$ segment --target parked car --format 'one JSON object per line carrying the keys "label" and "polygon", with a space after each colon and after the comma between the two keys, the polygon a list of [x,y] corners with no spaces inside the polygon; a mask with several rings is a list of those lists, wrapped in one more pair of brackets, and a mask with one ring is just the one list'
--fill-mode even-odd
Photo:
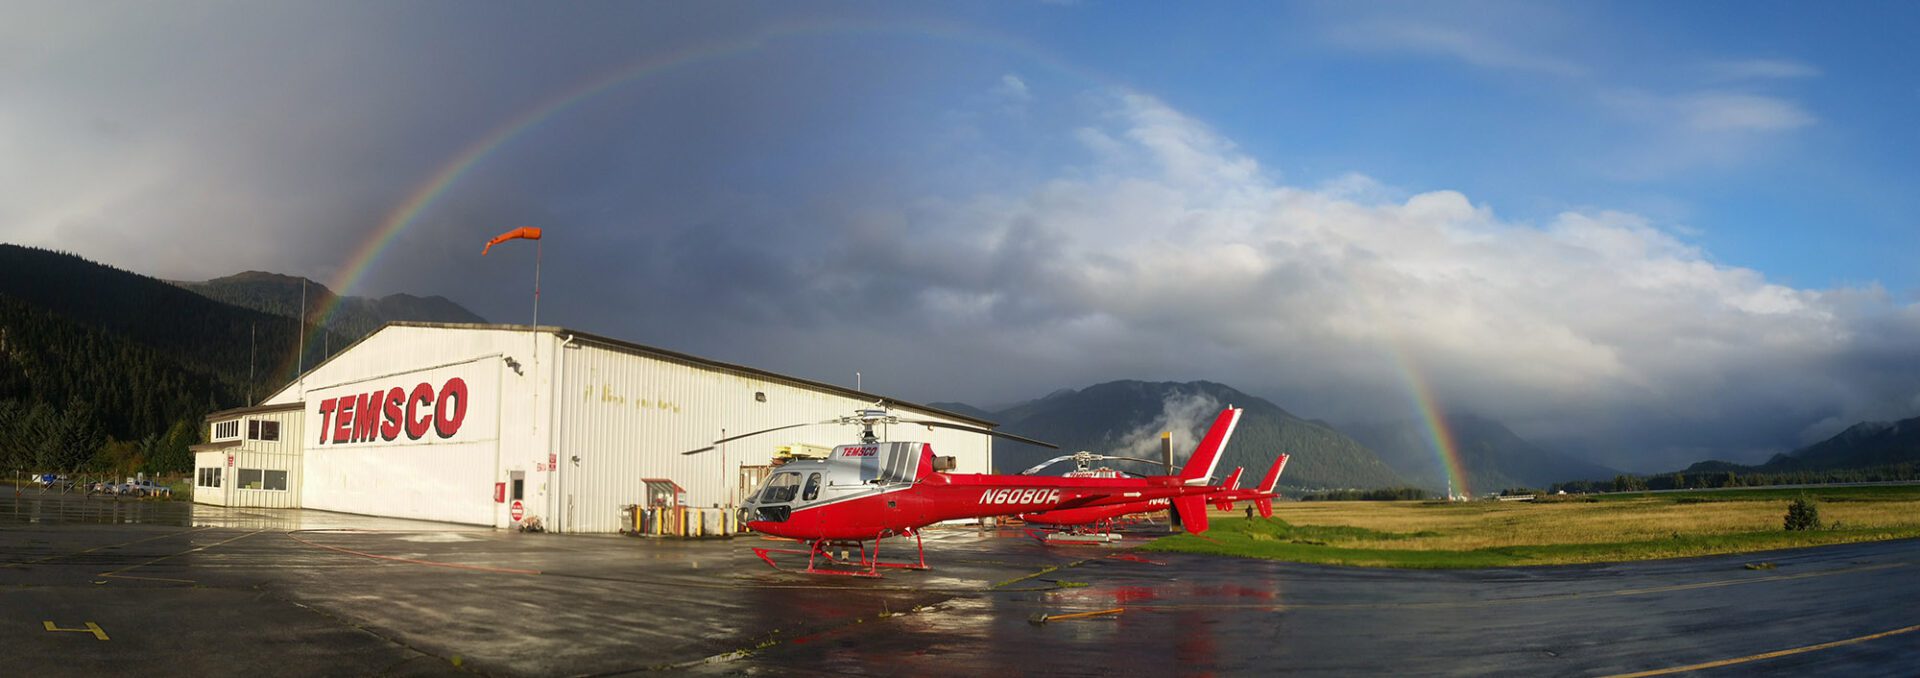
{"label": "parked car", "polygon": [[127,483],[123,484],[121,493],[144,497],[149,496],[170,496],[171,492],[170,487],[158,484],[150,480],[129,479]]}

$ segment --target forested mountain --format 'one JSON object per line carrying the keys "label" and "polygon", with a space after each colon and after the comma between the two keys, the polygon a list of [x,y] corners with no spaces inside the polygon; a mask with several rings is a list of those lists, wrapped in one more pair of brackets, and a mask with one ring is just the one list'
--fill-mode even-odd
{"label": "forested mountain", "polygon": [[1763,471],[1778,472],[1807,470],[1818,471],[1865,468],[1920,463],[1920,417],[1893,422],[1868,422],[1857,424],[1831,438],[1784,455],[1777,455],[1759,468]]}
{"label": "forested mountain", "polygon": [[[220,302],[289,318],[305,317],[311,322],[319,322],[318,315],[336,300],[335,292],[319,283],[298,277],[258,271],[247,272],[200,282],[173,280],[174,284]],[[485,323],[484,319],[452,301],[440,296],[421,297],[405,294],[393,294],[381,298],[340,297],[338,307],[326,321],[326,327],[339,338],[351,343],[393,320],[464,323]],[[300,311],[304,294],[306,315]]]}
{"label": "forested mountain", "polygon": [[1702,461],[1680,471],[1649,475],[1617,475],[1610,479],[1586,477],[1558,484],[1569,491],[1615,491],[1684,488],[1920,480],[1920,417],[1893,422],[1861,422],[1828,439],[1773,458],[1761,465],[1745,465],[1716,460]]}
{"label": "forested mountain", "polygon": [[[1481,493],[1509,488],[1542,488],[1569,478],[1604,478],[1619,474],[1618,470],[1531,445],[1497,421],[1472,415],[1456,415],[1446,417],[1446,425],[1450,430],[1470,486],[1455,491]],[[1352,437],[1377,453],[1391,468],[1421,487],[1443,494],[1447,482],[1435,449],[1430,429],[1421,421],[1405,420],[1399,422],[1342,426]]]}
{"label": "forested mountain", "polygon": [[1751,466],[1716,460],[1699,462],[1682,471],[1651,478],[1676,475],[1694,480],[1731,478],[1743,484],[1760,484],[1902,480],[1920,479],[1920,417],[1893,422],[1865,422],[1857,424],[1828,439],[1788,453],[1776,455],[1763,465]]}
{"label": "forested mountain", "polygon": [[962,415],[990,421],[995,421],[993,412],[963,403],[955,402],[936,402],[927,404],[931,407]]}
{"label": "forested mountain", "polygon": [[[1404,481],[1365,447],[1327,425],[1294,417],[1273,403],[1218,383],[1115,381],[1077,390],[1065,390],[994,413],[951,403],[936,405],[964,413],[970,411],[1001,424],[1000,430],[1061,445],[1061,452],[1005,441],[995,442],[995,463],[1000,472],[1013,473],[1058,454],[1079,450],[1157,458],[1161,430],[1183,429],[1196,441],[1220,410],[1230,404],[1246,410],[1219,466],[1221,476],[1240,465],[1256,479],[1281,451],[1293,455],[1281,484],[1293,488],[1371,488],[1404,485]],[[1190,445],[1175,452],[1181,457],[1192,451]],[[1067,469],[1057,466],[1048,471],[1056,474]]]}
{"label": "forested mountain", "polygon": [[[234,394],[244,399],[250,386],[257,397],[289,380],[295,365],[292,354],[300,339],[295,320],[221,303],[150,277],[91,262],[74,255],[0,243],[0,294],[36,308],[155,350],[186,369],[208,375],[230,386]],[[305,364],[311,366],[323,357],[319,348],[309,345]],[[335,350],[344,345],[336,335],[332,340]]]}
{"label": "forested mountain", "polygon": [[[0,468],[8,472],[26,468],[109,471],[172,470],[191,463],[184,449],[197,438],[202,419],[207,412],[248,404],[291,379],[299,330],[291,319],[219,303],[156,279],[97,264],[69,254],[0,243]],[[322,358],[320,345],[309,346],[308,367]],[[342,349],[345,341],[313,341]]]}

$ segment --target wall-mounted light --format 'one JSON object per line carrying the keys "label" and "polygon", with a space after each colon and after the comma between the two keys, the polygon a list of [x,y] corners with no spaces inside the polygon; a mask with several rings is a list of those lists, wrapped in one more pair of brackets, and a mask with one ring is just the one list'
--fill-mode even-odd
{"label": "wall-mounted light", "polygon": [[517,374],[523,374],[520,363],[510,356],[503,356],[504,363]]}
{"label": "wall-mounted light", "polygon": [[763,403],[767,401],[767,397],[765,393],[766,392],[758,391],[754,395],[755,401]]}

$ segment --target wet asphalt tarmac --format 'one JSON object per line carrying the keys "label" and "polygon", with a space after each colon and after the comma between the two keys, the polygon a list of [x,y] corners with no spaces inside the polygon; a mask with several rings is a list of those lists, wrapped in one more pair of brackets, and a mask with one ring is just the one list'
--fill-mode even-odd
{"label": "wet asphalt tarmac", "polygon": [[[4,490],[0,509],[0,675],[154,674],[158,675],[604,675],[662,671],[708,675],[1262,675],[1278,673],[1434,675],[1607,675],[1724,662],[1701,675],[1920,675],[1920,540],[1633,564],[1434,572],[1326,567],[1082,547],[1044,547],[1014,531],[930,530],[927,571],[893,571],[877,580],[802,575],[769,569],[748,551],[759,539],[679,542],[608,536],[525,535],[480,528],[305,511],[224,508]],[[910,542],[887,541],[889,556],[910,556]],[[1115,610],[1119,613],[1062,620],[1059,615]]]}

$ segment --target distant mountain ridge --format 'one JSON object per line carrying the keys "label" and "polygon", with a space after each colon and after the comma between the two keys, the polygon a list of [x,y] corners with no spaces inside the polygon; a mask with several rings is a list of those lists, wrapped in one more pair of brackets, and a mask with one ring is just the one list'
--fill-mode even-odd
{"label": "distant mountain ridge", "polygon": [[[206,412],[247,404],[290,378],[297,338],[304,333],[294,320],[220,303],[152,278],[89,261],[72,254],[0,243],[0,469],[87,470],[100,473],[169,472],[192,468],[187,446],[198,439]],[[317,346],[309,354],[309,364],[318,359]]]}
{"label": "distant mountain ridge", "polygon": [[[1450,415],[1444,418],[1460,457],[1470,489],[1477,494],[1512,488],[1543,488],[1570,478],[1605,478],[1620,474],[1618,470],[1536,446],[1521,438],[1498,421],[1474,415]],[[1434,447],[1429,426],[1416,419],[1389,423],[1345,425],[1340,428],[1374,451],[1391,467],[1420,486],[1437,492],[1444,491],[1447,480]]]}
{"label": "distant mountain ridge", "polygon": [[1764,464],[1749,466],[1714,460],[1700,462],[1688,467],[1683,473],[1722,473],[1726,472],[1772,474],[1849,471],[1920,464],[1920,417],[1891,422],[1864,422],[1856,424],[1830,438],[1787,453],[1776,455]]}
{"label": "distant mountain ridge", "polygon": [[[255,272],[212,281],[233,294],[250,285],[265,291],[254,295],[267,311],[233,305],[162,280],[93,262],[69,253],[0,243],[0,471],[32,468],[124,474],[189,470],[193,461],[186,448],[203,433],[202,418],[210,412],[249,404],[289,382],[298,366],[312,366],[351,343],[346,338],[298,320],[299,278]],[[343,304],[381,318],[478,322],[479,318],[445,299],[394,295],[377,300],[346,300]],[[330,300],[330,291],[310,286],[310,306]],[[265,304],[289,288],[293,295],[277,309]],[[309,337],[304,357],[294,355],[302,337]]]}
{"label": "distant mountain ridge", "polygon": [[[445,297],[437,296],[422,297],[406,294],[393,294],[378,298],[356,297],[339,297],[325,285],[299,277],[260,271],[245,272],[205,281],[169,281],[175,285],[220,302],[289,318],[306,317],[310,322],[319,320],[317,314],[338,299],[339,306],[326,321],[326,327],[349,343],[374,331],[388,322],[396,320],[459,323],[486,323],[485,319]],[[306,304],[304,316],[301,307],[303,281]]]}
{"label": "distant mountain ridge", "polygon": [[[1221,476],[1237,465],[1257,474],[1267,468],[1278,453],[1292,454],[1282,485],[1294,488],[1367,488],[1400,486],[1406,483],[1371,451],[1331,427],[1296,417],[1273,403],[1222,384],[1210,382],[1167,382],[1113,381],[1076,390],[1066,389],[996,412],[957,403],[937,403],[933,406],[998,422],[1003,431],[1059,444],[1061,452],[1005,441],[995,443],[995,463],[1001,473],[1015,473],[1055,455],[1078,450],[1157,458],[1159,430],[1182,427],[1189,440],[1197,439],[1221,408],[1231,404],[1246,410],[1219,466]],[[1178,457],[1189,453],[1191,448],[1175,450]],[[1048,472],[1057,473],[1065,469],[1056,466]],[[1130,467],[1137,471],[1155,472],[1151,469]]]}

